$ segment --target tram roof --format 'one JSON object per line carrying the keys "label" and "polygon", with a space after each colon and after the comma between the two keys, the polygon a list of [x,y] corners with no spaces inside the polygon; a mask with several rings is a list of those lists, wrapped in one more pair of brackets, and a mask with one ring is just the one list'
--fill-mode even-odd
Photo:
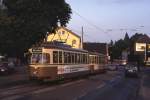
{"label": "tram roof", "polygon": [[46,42],[44,43],[43,43],[39,46],[34,46],[33,48],[39,47],[37,48],[41,47],[45,48],[49,49],[47,48],[56,49],[67,50],[71,51],[82,52],[86,52],[86,53],[89,51],[81,49],[70,48],[72,47],[61,42]]}
{"label": "tram roof", "polygon": [[99,55],[106,56],[104,54],[96,52],[89,52],[90,55]]}

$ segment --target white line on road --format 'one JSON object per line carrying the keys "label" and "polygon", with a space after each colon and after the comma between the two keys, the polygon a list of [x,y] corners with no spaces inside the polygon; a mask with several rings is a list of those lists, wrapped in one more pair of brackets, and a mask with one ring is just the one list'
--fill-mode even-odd
{"label": "white line on road", "polygon": [[81,95],[73,99],[73,100],[77,100],[85,96],[86,95],[88,94],[86,92]]}
{"label": "white line on road", "polygon": [[37,94],[45,92],[51,91],[56,89],[56,87],[50,87],[48,88],[40,89],[33,92],[31,93],[33,94]]}
{"label": "white line on road", "polygon": [[79,83],[85,80],[78,80],[80,81],[72,82],[68,83],[60,85],[61,86],[51,87],[50,87],[42,89],[32,92],[32,94],[37,94],[50,91],[54,90],[60,87],[63,87],[75,84]]}
{"label": "white line on road", "polygon": [[96,88],[99,89],[105,86],[107,84],[104,83],[100,85]]}
{"label": "white line on road", "polygon": [[61,87],[69,86],[70,85],[79,83],[84,81],[86,80],[78,80],[80,81],[75,81],[64,84],[61,85]]}

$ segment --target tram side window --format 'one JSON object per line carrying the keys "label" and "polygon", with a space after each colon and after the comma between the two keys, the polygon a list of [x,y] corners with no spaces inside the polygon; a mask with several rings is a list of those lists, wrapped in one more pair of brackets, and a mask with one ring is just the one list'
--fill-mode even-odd
{"label": "tram side window", "polygon": [[99,58],[99,63],[101,64],[102,63],[101,59],[101,55]]}
{"label": "tram side window", "polygon": [[77,53],[75,53],[75,63],[77,63]]}
{"label": "tram side window", "polygon": [[91,65],[92,62],[92,56],[89,56],[89,61]]}
{"label": "tram side window", "polygon": [[100,57],[98,55],[98,65],[100,62],[99,61]]}
{"label": "tram side window", "polygon": [[90,65],[91,63],[91,58],[92,57],[88,56],[89,62]]}
{"label": "tram side window", "polygon": [[80,58],[79,64],[80,63],[82,63],[82,54],[79,54]]}
{"label": "tram side window", "polygon": [[53,63],[58,63],[58,51],[53,51]]}
{"label": "tram side window", "polygon": [[90,59],[92,59],[90,55],[89,57],[89,64],[93,63],[92,62],[92,60]]}
{"label": "tram side window", "polygon": [[82,54],[82,62],[84,65],[85,61],[85,54]]}
{"label": "tram side window", "polygon": [[84,54],[81,54],[82,58],[81,62],[82,61],[81,63],[84,64]]}
{"label": "tram side window", "polygon": [[105,63],[105,57],[102,57],[102,63]]}
{"label": "tram side window", "polygon": [[96,57],[92,56],[92,64],[96,63],[95,62],[95,58]]}
{"label": "tram side window", "polygon": [[73,53],[71,53],[72,63],[75,63],[75,54]]}
{"label": "tram side window", "polygon": [[97,62],[97,57],[95,55],[95,65]]}
{"label": "tram side window", "polygon": [[84,54],[84,62],[86,65],[86,54]]}
{"label": "tram side window", "polygon": [[81,63],[83,63],[83,54],[81,54]]}
{"label": "tram side window", "polygon": [[104,64],[104,59],[101,55],[100,60],[101,65],[103,62]]}
{"label": "tram side window", "polygon": [[64,52],[64,63],[67,63],[67,52]]}
{"label": "tram side window", "polygon": [[83,54],[83,63],[86,64],[86,56],[87,55]]}
{"label": "tram side window", "polygon": [[81,63],[82,63],[82,54],[79,54],[80,61],[78,62]]}
{"label": "tram side window", "polygon": [[87,62],[88,57],[87,59],[87,54],[85,54],[85,62],[87,65],[88,60]]}
{"label": "tram side window", "polygon": [[77,54],[77,63],[80,63],[80,56],[81,55]]}
{"label": "tram side window", "polygon": [[69,51],[68,56],[68,63],[71,63],[71,53]]}
{"label": "tram side window", "polygon": [[44,53],[43,56],[43,63],[50,63],[50,55],[48,53]]}
{"label": "tram side window", "polygon": [[86,65],[88,62],[88,55],[87,54],[85,55]]}
{"label": "tram side window", "polygon": [[94,61],[95,65],[97,63],[97,59],[95,55],[95,63]]}
{"label": "tram side window", "polygon": [[59,51],[59,63],[62,63],[62,51]]}
{"label": "tram side window", "polygon": [[98,55],[97,58],[97,65],[99,63],[98,59]]}

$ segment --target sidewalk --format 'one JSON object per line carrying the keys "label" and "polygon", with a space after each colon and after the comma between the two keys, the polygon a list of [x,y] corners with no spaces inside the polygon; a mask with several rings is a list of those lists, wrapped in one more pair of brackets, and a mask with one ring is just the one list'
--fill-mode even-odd
{"label": "sidewalk", "polygon": [[22,66],[14,68],[16,69],[16,72],[10,75],[2,76],[0,76],[0,88],[4,87],[8,86],[7,87],[19,84],[24,83],[29,81],[28,75],[27,66]]}
{"label": "sidewalk", "polygon": [[142,73],[140,85],[140,90],[138,95],[138,99],[136,100],[150,100],[150,68],[145,68]]}

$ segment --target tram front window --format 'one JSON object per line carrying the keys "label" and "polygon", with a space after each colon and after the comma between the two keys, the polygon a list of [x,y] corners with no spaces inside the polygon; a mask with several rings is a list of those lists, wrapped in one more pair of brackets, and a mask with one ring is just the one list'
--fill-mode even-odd
{"label": "tram front window", "polygon": [[36,53],[32,54],[31,64],[32,63],[33,64],[37,64],[50,63],[50,58],[49,54]]}
{"label": "tram front window", "polygon": [[35,54],[32,54],[32,59],[31,63],[35,64],[36,63],[42,63],[42,54],[37,54],[39,53]]}

